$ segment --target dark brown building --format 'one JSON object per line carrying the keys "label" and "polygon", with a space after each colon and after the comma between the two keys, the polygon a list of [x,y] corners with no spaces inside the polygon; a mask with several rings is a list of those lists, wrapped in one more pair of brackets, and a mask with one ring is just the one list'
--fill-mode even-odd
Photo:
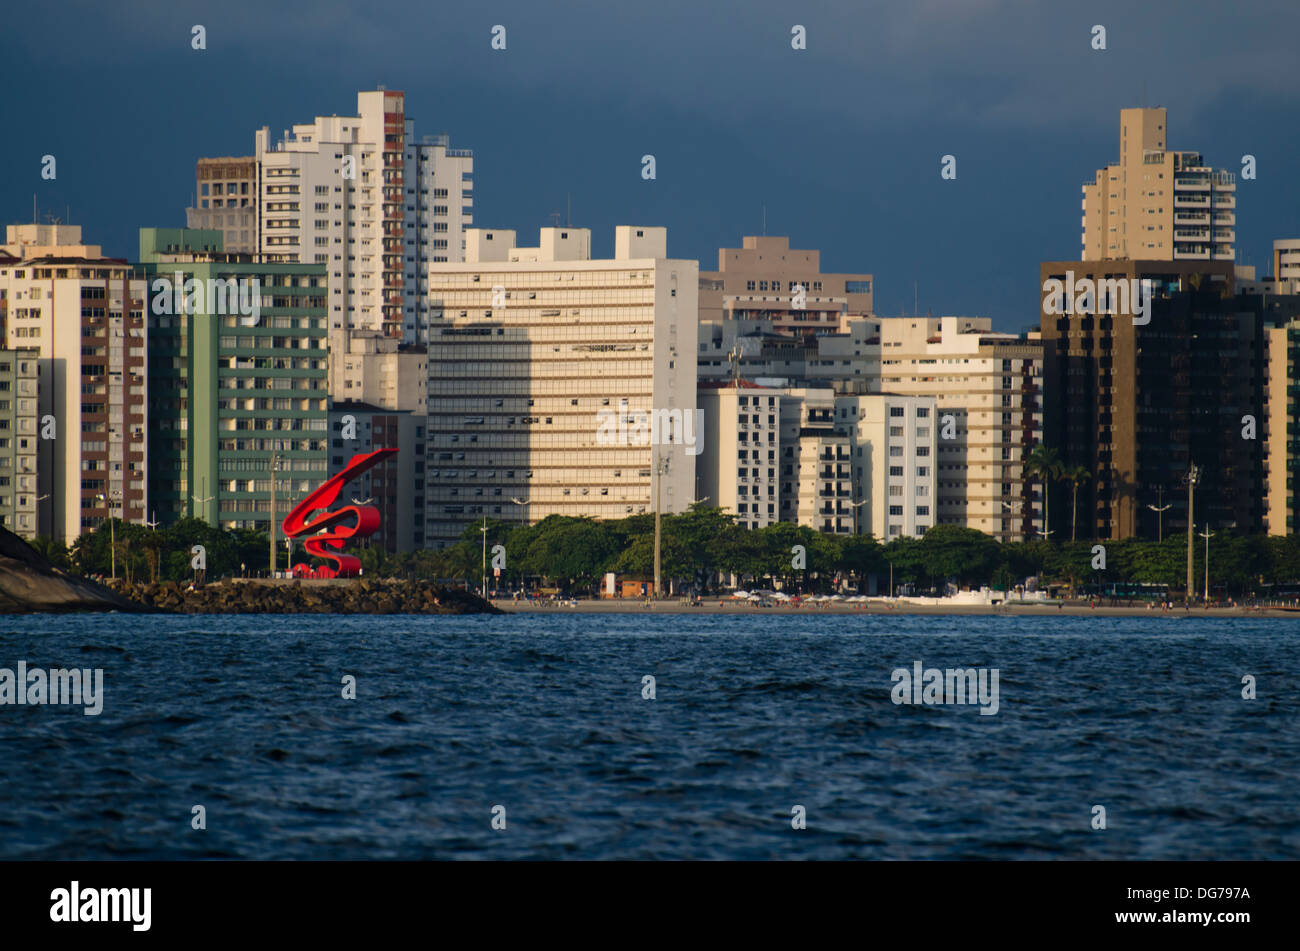
{"label": "dark brown building", "polygon": [[[1044,444],[1058,449],[1066,466],[1084,465],[1093,475],[1079,490],[1079,536],[1103,539],[1157,538],[1157,504],[1171,505],[1163,514],[1164,535],[1187,531],[1186,475],[1192,461],[1201,469],[1196,494],[1196,524],[1219,530],[1256,533],[1264,528],[1264,441],[1262,437],[1266,312],[1259,296],[1236,295],[1232,262],[1111,260],[1042,263],[1042,332],[1045,354]],[[1087,312],[1068,313],[1054,280],[1068,288],[1072,276],[1076,292],[1082,281],[1151,282],[1151,301],[1143,313],[1139,301],[1114,299],[1118,284],[1109,284],[1110,298],[1099,289],[1093,300],[1074,298]],[[1069,490],[1059,485],[1053,495],[1052,512],[1069,511]],[[1257,438],[1243,436],[1246,416],[1253,417]]]}

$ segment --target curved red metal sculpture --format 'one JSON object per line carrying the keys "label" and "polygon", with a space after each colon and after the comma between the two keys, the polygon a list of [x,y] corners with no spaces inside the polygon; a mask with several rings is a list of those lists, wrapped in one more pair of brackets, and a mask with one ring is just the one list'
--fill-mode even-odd
{"label": "curved red metal sculpture", "polygon": [[[346,484],[388,457],[398,452],[398,448],[386,448],[353,456],[346,466],[300,502],[283,521],[282,528],[286,536],[295,539],[305,538],[304,546],[308,553],[335,562],[333,567],[326,565],[314,569],[305,563],[292,567],[294,577],[309,578],[355,577],[360,574],[361,564],[356,557],[327,550],[343,548],[348,539],[369,537],[380,525],[379,509],[369,506],[351,505],[332,511],[328,511],[311,520],[312,514],[333,504]],[[343,524],[354,519],[353,524]]]}

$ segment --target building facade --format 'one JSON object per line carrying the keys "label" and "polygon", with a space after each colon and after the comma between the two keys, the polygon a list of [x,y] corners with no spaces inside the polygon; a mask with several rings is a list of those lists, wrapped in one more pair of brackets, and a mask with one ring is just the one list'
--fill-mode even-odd
{"label": "building facade", "polygon": [[[328,312],[331,353],[348,354],[352,330],[369,330],[410,343],[420,339],[427,316],[424,280],[428,264],[464,260],[464,228],[473,220],[472,152],[451,149],[445,136],[415,140],[414,122],[406,118],[403,92],[382,90],[359,92],[356,116],[317,117],[312,123],[297,125],[273,145],[267,127],[256,132],[256,156],[261,176],[259,248],[269,261],[324,264],[329,276]],[[345,399],[342,365],[332,370],[331,393]]]}
{"label": "building facade", "polygon": [[[1094,477],[1080,488],[1079,536],[1106,539],[1155,536],[1187,530],[1186,477],[1193,462],[1199,471],[1196,499],[1196,524],[1243,533],[1264,530],[1266,488],[1263,426],[1269,347],[1266,327],[1284,325],[1298,298],[1238,294],[1231,262],[1109,261],[1105,262],[1045,262],[1040,270],[1044,282],[1042,336],[1045,352],[1045,443],[1059,450],[1067,466],[1083,465]],[[1141,315],[1097,308],[1065,313],[1050,304],[1049,282],[1074,280],[1151,282],[1150,310]],[[1053,498],[1052,512],[1068,511],[1068,500]],[[1159,519],[1155,509],[1165,504],[1173,506]],[[1054,519],[1057,530],[1069,523]]]}
{"label": "building facade", "polygon": [[1263,430],[1266,486],[1264,501],[1265,530],[1271,535],[1294,534],[1300,526],[1300,495],[1297,491],[1297,478],[1300,474],[1300,376],[1296,373],[1300,364],[1300,317],[1266,328],[1266,359]]}
{"label": "building facade", "polygon": [[[258,261],[256,256],[223,252],[220,231],[141,228],[138,272],[149,285],[149,399],[151,519],[166,525],[182,517],[198,517],[217,527],[268,530],[288,512],[293,503],[327,479],[327,416],[326,272],[323,265]],[[255,282],[257,290],[256,312],[246,312]],[[276,479],[274,513],[271,480]]]}
{"label": "building facade", "polygon": [[1206,166],[1199,152],[1167,150],[1167,111],[1163,108],[1134,108],[1121,110],[1120,160],[1097,171],[1094,180],[1083,185],[1082,258],[1087,262],[1113,259],[1230,261],[1234,259],[1236,189],[1234,173]]}
{"label": "building facade", "polygon": [[429,267],[428,429],[426,542],[439,548],[456,540],[467,523],[483,517],[534,522],[553,514],[613,519],[650,511],[681,512],[693,501],[698,433],[695,427],[698,263],[668,258],[666,228],[618,226],[613,259],[591,259],[589,230],[572,228],[543,228],[537,248],[517,248],[514,231],[469,230],[465,264],[433,263]]}
{"label": "building facade", "polygon": [[424,437],[426,422],[425,415],[358,402],[341,402],[332,405],[330,411],[330,472],[340,472],[353,456],[385,448],[399,449],[398,454],[387,458],[360,475],[354,483],[346,486],[339,504],[366,504],[380,512],[380,525],[367,543],[391,553],[407,552],[423,548],[425,448]]}
{"label": "building facade", "polygon": [[32,348],[8,349],[0,347],[0,525],[28,541],[37,535],[37,511],[39,492],[37,465],[38,421],[39,351]]}
{"label": "building facade", "polygon": [[853,493],[855,533],[872,535],[883,543],[900,536],[919,537],[937,522],[937,447],[938,403],[933,397],[878,394],[841,396],[835,399],[835,423],[848,437]]}
{"label": "building facade", "polygon": [[788,236],[743,236],[741,249],[718,249],[718,271],[700,272],[700,322],[709,324],[738,319],[767,320],[776,331],[803,334],[838,330],[843,315],[870,315],[873,305],[872,274],[822,274],[819,250],[790,249]]}
{"label": "building facade", "polygon": [[1043,348],[1038,340],[992,331],[990,318],[937,317],[878,318],[881,345],[879,392],[934,398],[937,407],[934,524],[956,525],[976,529],[1006,542],[1032,537],[1040,506],[1032,481],[1024,477],[1024,462],[1042,435]]}
{"label": "building facade", "polygon": [[146,458],[148,450],[145,297],[145,282],[134,277],[127,261],[104,257],[99,246],[83,244],[80,226],[56,224],[8,225],[4,261],[0,263],[0,293],[7,302],[4,347],[38,350],[38,414],[41,436],[37,443],[37,532],[67,545],[111,516],[142,524],[147,514]]}
{"label": "building facade", "polygon": [[762,386],[746,380],[729,381],[701,381],[699,387],[700,431],[704,448],[696,462],[696,498],[735,516],[738,526],[751,529],[763,528],[780,520],[779,472],[781,464],[780,427],[782,394],[780,390]]}
{"label": "building facade", "polygon": [[186,228],[198,230],[219,230],[223,236],[223,249],[228,252],[253,254],[259,250],[259,166],[255,156],[200,158],[196,166],[195,205],[186,209]]}

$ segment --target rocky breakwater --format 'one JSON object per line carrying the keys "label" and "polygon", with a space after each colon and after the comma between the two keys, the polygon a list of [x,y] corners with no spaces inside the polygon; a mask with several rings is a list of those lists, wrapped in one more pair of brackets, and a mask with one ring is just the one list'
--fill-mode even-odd
{"label": "rocky breakwater", "polygon": [[464,589],[444,587],[425,580],[365,579],[271,581],[248,579],[227,579],[196,586],[178,582],[144,583],[117,582],[114,588],[124,596],[168,613],[203,614],[445,614],[502,613],[492,605]]}

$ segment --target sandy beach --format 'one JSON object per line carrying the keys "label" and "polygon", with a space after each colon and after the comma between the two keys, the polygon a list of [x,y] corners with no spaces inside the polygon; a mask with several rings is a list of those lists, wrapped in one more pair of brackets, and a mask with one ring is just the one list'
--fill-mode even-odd
{"label": "sandy beach", "polygon": [[650,603],[633,599],[516,602],[509,599],[493,600],[493,604],[505,612],[528,612],[686,614],[869,614],[1042,616],[1080,616],[1198,618],[1273,618],[1300,621],[1300,609],[1236,607],[1196,607],[1186,610],[1180,605],[1169,611],[1141,606],[1117,606],[1051,603],[1047,604],[1019,603],[994,606],[972,605],[934,606],[874,599],[865,603],[826,602],[796,606],[776,604],[771,607],[761,607],[742,601],[712,598],[695,607],[676,599]]}

